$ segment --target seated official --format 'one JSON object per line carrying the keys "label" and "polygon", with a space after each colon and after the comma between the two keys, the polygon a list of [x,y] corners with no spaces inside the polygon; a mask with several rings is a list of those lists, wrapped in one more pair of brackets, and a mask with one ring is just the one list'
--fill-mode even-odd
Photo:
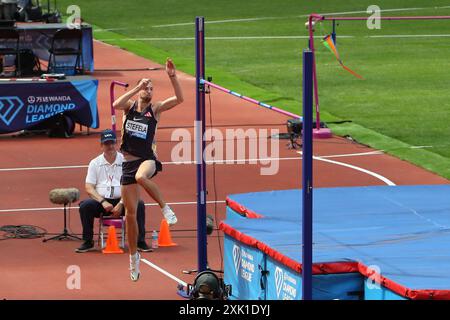
{"label": "seated official", "polygon": [[[101,134],[101,147],[104,152],[90,162],[88,169],[85,188],[91,198],[81,202],[79,211],[83,230],[83,237],[84,243],[75,251],[80,253],[89,251],[94,249],[93,232],[95,217],[99,218],[101,212],[104,216],[117,218],[125,214],[124,206],[121,200],[121,189],[120,182],[122,174],[122,169],[123,155],[116,150],[117,141],[115,132],[111,130],[104,130]],[[145,207],[144,203],[141,199],[138,204],[137,212],[138,236],[138,250],[146,252],[153,251],[147,245],[145,241]]]}

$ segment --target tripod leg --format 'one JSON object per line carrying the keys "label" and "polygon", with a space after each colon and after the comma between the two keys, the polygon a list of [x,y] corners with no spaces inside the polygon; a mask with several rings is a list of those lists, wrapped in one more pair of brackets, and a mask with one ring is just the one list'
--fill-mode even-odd
{"label": "tripod leg", "polygon": [[60,240],[66,236],[65,234],[60,234],[55,236],[54,236],[50,238],[44,239],[43,238],[43,242],[46,242],[50,240],[56,240],[56,239]]}
{"label": "tripod leg", "polygon": [[65,236],[69,238],[70,237],[77,240],[82,240],[82,239],[74,235],[68,234]]}

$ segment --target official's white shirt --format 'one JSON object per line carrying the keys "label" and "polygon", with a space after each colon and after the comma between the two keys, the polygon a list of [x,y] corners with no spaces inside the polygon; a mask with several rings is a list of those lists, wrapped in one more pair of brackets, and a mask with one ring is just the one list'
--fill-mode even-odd
{"label": "official's white shirt", "polygon": [[122,174],[122,164],[124,160],[123,155],[118,151],[116,158],[113,164],[110,164],[105,158],[103,154],[90,161],[86,178],[86,183],[93,184],[98,194],[105,198],[112,199],[116,199],[121,197],[121,191],[120,182]]}

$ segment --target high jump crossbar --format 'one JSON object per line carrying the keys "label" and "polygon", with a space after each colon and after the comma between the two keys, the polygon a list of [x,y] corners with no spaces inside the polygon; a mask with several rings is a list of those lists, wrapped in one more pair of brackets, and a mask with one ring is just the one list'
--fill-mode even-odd
{"label": "high jump crossbar", "polygon": [[249,102],[263,107],[282,114],[302,120],[304,118],[298,115],[281,109],[270,105],[252,98],[248,97],[236,92],[218,85],[209,81],[202,79],[200,79],[200,84],[203,84],[214,88],[237,97]]}

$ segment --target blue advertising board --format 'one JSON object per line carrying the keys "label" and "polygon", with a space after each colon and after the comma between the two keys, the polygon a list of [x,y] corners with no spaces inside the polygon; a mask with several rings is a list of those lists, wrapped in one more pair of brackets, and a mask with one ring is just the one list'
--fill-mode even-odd
{"label": "blue advertising board", "polygon": [[379,284],[374,281],[372,280],[374,279],[365,278],[364,283],[364,300],[408,300],[408,299],[397,294]]}
{"label": "blue advertising board", "polygon": [[224,281],[227,285],[231,285],[232,293],[229,299],[232,300],[240,299],[253,300],[265,300],[265,292],[263,283],[261,281],[261,271],[265,269],[265,257],[263,253],[257,249],[246,245],[226,235],[225,234],[224,251],[224,262],[225,266]]}
{"label": "blue advertising board", "polygon": [[56,115],[63,113],[71,117],[75,122],[88,127],[95,128],[99,128],[99,120],[97,106],[97,98],[98,80],[88,76],[76,76],[74,77],[69,77],[65,80],[56,80],[52,82],[42,81],[20,81],[0,82],[0,133],[9,133],[31,128]]}
{"label": "blue advertising board", "polygon": [[[323,274],[313,275],[312,284],[312,292],[314,300],[358,300],[362,299],[363,293],[363,276],[358,273],[342,273],[340,274]],[[267,277],[266,281],[267,285],[266,296],[267,300],[302,300],[302,279],[301,274],[274,260],[268,256],[266,262],[267,270]]]}

